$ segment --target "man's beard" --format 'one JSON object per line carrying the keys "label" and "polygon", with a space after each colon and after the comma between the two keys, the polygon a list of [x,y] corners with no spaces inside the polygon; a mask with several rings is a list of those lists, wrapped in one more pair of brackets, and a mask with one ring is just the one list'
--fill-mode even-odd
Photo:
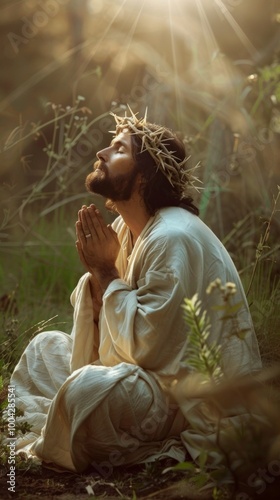
{"label": "man's beard", "polygon": [[120,174],[113,177],[109,177],[108,172],[106,166],[101,167],[96,169],[86,177],[85,185],[87,190],[90,192],[101,195],[106,198],[110,200],[115,202],[120,201],[126,201],[130,199],[133,192],[136,177],[138,173],[136,167],[131,172],[124,174]]}

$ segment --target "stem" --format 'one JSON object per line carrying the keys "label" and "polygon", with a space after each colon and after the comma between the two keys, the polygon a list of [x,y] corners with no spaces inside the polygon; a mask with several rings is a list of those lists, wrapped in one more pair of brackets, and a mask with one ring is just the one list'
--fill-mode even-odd
{"label": "stem", "polygon": [[[22,137],[8,146],[4,147],[4,151],[7,151],[21,142],[32,136],[49,125],[54,124],[57,120],[57,118],[53,118],[47,122],[33,129],[33,130],[23,137]],[[88,125],[88,128],[96,122],[110,113],[106,112],[93,119]],[[69,116],[70,112],[69,111],[65,113],[61,115],[60,115],[59,119]],[[77,111],[76,107],[74,111],[73,109],[71,112],[73,114],[77,112]]]}
{"label": "stem", "polygon": [[270,217],[266,222],[266,229],[263,235],[261,235],[260,240],[257,247],[256,253],[256,257],[252,273],[246,294],[247,298],[249,294],[250,293],[255,276],[258,264],[260,260],[267,241],[269,237],[270,229],[272,221],[273,218],[277,210],[277,204],[280,197],[280,186],[276,186],[278,187],[278,192],[276,198],[274,198],[274,202]]}
{"label": "stem", "polygon": [[[50,152],[54,150],[55,146],[56,137],[57,129],[56,131],[57,123],[58,119],[60,119],[58,115],[57,109],[55,109],[54,112],[55,117],[54,120],[54,125],[53,132],[52,143]],[[50,170],[52,160],[51,155],[49,155],[46,170],[45,176],[47,176]]]}
{"label": "stem", "polygon": [[230,459],[229,454],[225,449],[222,444],[221,439],[221,422],[222,416],[221,412],[217,406],[218,413],[219,411],[219,416],[217,425],[216,440],[216,444],[219,450],[221,451],[224,456],[226,464],[226,466],[230,472],[234,481],[234,490],[232,494],[231,498],[235,498],[235,494],[237,490],[239,482],[238,477],[234,469],[232,468]]}

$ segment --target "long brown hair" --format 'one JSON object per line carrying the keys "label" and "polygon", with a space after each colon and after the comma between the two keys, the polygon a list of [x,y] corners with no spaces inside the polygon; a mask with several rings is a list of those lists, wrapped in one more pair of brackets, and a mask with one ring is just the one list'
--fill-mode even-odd
{"label": "long brown hair", "polygon": [[[175,182],[173,184],[164,173],[158,168],[148,150],[142,151],[142,144],[141,137],[134,133],[131,134],[132,153],[135,163],[135,167],[142,176],[141,193],[147,209],[152,216],[158,209],[169,206],[179,206],[187,210],[196,215],[199,215],[199,210],[194,203],[193,197],[186,193],[188,187],[187,182],[180,182],[185,174],[184,166],[178,167],[173,173]],[[185,144],[170,130],[164,127],[164,132],[161,141],[164,146],[172,155],[176,160],[179,166],[180,162],[185,165],[186,155]],[[156,131],[160,128],[157,124],[148,124],[149,130]]]}

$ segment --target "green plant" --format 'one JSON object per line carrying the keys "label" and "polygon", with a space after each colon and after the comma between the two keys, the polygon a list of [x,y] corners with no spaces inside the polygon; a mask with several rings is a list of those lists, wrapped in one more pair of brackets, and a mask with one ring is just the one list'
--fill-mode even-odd
{"label": "green plant", "polygon": [[265,222],[266,227],[264,232],[261,236],[256,250],[256,255],[252,273],[248,287],[247,292],[247,298],[252,287],[255,276],[256,270],[265,249],[268,248],[267,243],[269,238],[271,227],[272,221],[274,216],[278,210],[277,209],[278,202],[280,198],[280,186],[277,186],[278,192],[275,198],[270,216]]}
{"label": "green plant", "polygon": [[[88,169],[96,152],[94,148],[96,141],[103,137],[103,133],[98,129],[98,125],[101,120],[108,116],[108,112],[89,120],[92,111],[84,105],[84,96],[78,96],[72,106],[63,107],[62,105],[49,102],[45,104],[45,111],[54,115],[42,123],[32,123],[28,125],[18,127],[10,133],[1,152],[4,157],[11,152],[23,151],[32,139],[39,144],[39,148],[44,156],[44,162],[39,158],[40,166],[38,179],[38,166],[35,173],[30,159],[21,154],[18,161],[24,164],[23,171],[28,170],[35,181],[22,188],[19,182],[15,183],[11,180],[10,184],[6,182],[0,187],[1,191],[0,214],[2,213],[2,221],[0,225],[0,251],[4,252],[12,247],[11,238],[15,239],[18,244],[25,241],[27,237],[34,234],[33,228],[40,224],[42,220],[56,214],[63,213],[62,209],[66,207],[69,215],[73,216],[73,203],[79,203],[86,198],[85,191],[77,192],[76,185],[77,181]],[[83,149],[82,144],[86,145],[87,151]],[[21,174],[19,169],[17,175]],[[80,149],[76,150],[78,145]]]}
{"label": "green plant", "polygon": [[[5,184],[1,185],[0,217],[4,215],[0,227],[0,250],[1,254],[0,273],[0,290],[1,352],[0,364],[5,380],[9,376],[30,337],[48,326],[70,332],[72,323],[72,311],[69,301],[69,297],[82,271],[75,247],[75,235],[74,226],[79,206],[72,203],[86,197],[84,193],[71,194],[71,185],[81,173],[78,168],[73,171],[72,157],[75,147],[81,139],[101,117],[88,121],[90,110],[83,105],[84,97],[78,96],[73,105],[65,108],[48,102],[46,107],[54,116],[42,123],[27,125],[16,128],[8,137],[1,153],[5,155],[12,151],[23,150],[31,139],[39,140],[45,160],[36,181],[23,187],[19,182],[13,186]],[[76,163],[81,162],[82,158],[76,157]],[[51,128],[51,140],[48,139]]]}
{"label": "green plant", "polygon": [[205,311],[202,312],[202,306],[201,301],[198,300],[198,295],[196,295],[190,299],[185,299],[183,305],[185,321],[189,329],[188,332],[188,343],[185,355],[185,363],[187,366],[203,375],[208,379],[212,379],[217,382],[222,375],[222,370],[220,365],[221,353],[221,347],[215,343],[210,346],[207,341],[210,333],[210,323]]}
{"label": "green plant", "polygon": [[[222,370],[219,343],[208,345],[210,325],[206,312],[202,310],[201,303],[196,295],[191,299],[186,299],[183,305],[187,327],[188,341],[185,356],[185,363],[189,370],[189,374],[178,381],[171,389],[183,410],[186,404],[186,416],[195,433],[201,434],[201,447],[196,464],[186,461],[170,469],[184,472],[188,481],[193,483],[198,490],[205,489],[212,490],[213,498],[234,498],[235,493],[248,486],[248,478],[267,466],[277,457],[278,447],[274,448],[274,443],[279,441],[280,429],[278,420],[280,399],[277,390],[273,389],[272,381],[279,378],[279,370],[265,371],[256,375],[225,377]],[[239,329],[236,317],[241,304],[231,302],[236,290],[233,283],[222,285],[219,279],[211,283],[206,292],[218,291],[222,303],[214,306],[215,310],[220,311],[222,328],[226,321],[230,321],[232,326],[231,335],[237,335],[241,341],[246,341],[246,330]]]}
{"label": "green plant", "polygon": [[[3,256],[0,280],[5,284],[4,295],[9,297],[7,309],[3,315],[2,346],[0,361],[5,383],[29,339],[43,329],[62,326],[63,331],[70,331],[72,320],[68,299],[81,271],[74,246],[73,222],[75,217],[76,206],[85,195],[76,191],[75,182],[86,166],[73,171],[73,155],[76,147],[101,117],[89,121],[90,111],[84,105],[83,98],[79,96],[72,107],[48,103],[47,107],[54,115],[44,123],[32,124],[29,132],[26,127],[13,131],[6,143],[6,152],[23,145],[33,137],[40,143],[46,161],[36,182],[28,185],[8,198],[4,193],[1,203],[3,218],[0,234],[0,249]],[[258,230],[257,219],[262,212],[262,206],[251,205],[249,214],[244,216],[235,205],[236,221],[233,228],[223,240],[242,268],[241,276],[249,294],[251,310],[263,352],[279,351],[279,322],[277,311],[279,304],[279,284],[272,265],[268,269],[267,259],[275,255],[277,247],[267,248],[268,233],[276,211],[279,192],[263,235],[260,240],[256,257],[253,263],[253,250]],[[229,166],[233,159],[233,151],[238,161],[238,139],[233,145],[233,150],[225,151],[222,146],[225,138],[223,126],[220,120],[220,112],[217,106],[207,116],[196,114],[195,120],[198,133],[193,142],[196,150],[203,146],[198,160],[203,159],[205,188],[200,201],[202,217],[207,218],[212,211],[219,222],[220,235],[225,233],[226,221],[223,211],[223,194],[232,192],[235,173]],[[222,380],[222,370],[220,364],[220,348],[218,344],[209,346],[209,322],[196,295],[184,304],[185,318],[189,322],[188,367],[191,372],[202,374],[206,388],[209,381],[219,385]],[[240,98],[238,102],[251,132],[256,131],[258,124],[263,124],[262,103],[276,87],[274,75],[263,73],[265,92],[260,88],[260,93],[255,97],[253,83],[249,85],[250,89],[239,87]],[[207,468],[207,455],[202,451],[197,468],[188,468],[188,475],[199,486],[209,483],[217,485],[214,494],[218,498],[230,471],[230,464],[214,473]],[[240,304],[231,304],[233,288],[216,282],[208,292],[215,290],[221,293],[222,303],[215,306],[221,315],[221,330],[224,323],[230,321],[233,327],[232,334],[246,339],[246,331],[239,330],[234,318]],[[262,183],[263,202],[267,207],[268,187]],[[30,168],[28,157],[22,157],[24,168]],[[219,439],[222,433],[217,430],[217,444],[224,449],[224,445]],[[223,171],[228,172],[229,182],[223,182]],[[252,147],[260,152],[260,145],[253,140]],[[257,433],[251,438],[251,445],[259,437]],[[244,446],[244,461],[249,447]],[[50,140],[48,127],[52,127],[52,135]],[[244,171],[239,179],[242,185]],[[251,272],[249,283],[247,270]],[[242,439],[236,433],[235,440]],[[227,159],[222,156],[229,152]],[[213,205],[216,210],[208,210]]]}

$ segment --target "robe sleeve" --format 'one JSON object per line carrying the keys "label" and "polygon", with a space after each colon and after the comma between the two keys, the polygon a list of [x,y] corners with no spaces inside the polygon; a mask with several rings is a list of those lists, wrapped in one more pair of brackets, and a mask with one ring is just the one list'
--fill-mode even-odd
{"label": "robe sleeve", "polygon": [[[104,295],[101,322],[101,327],[107,338],[108,343],[112,344],[116,354],[116,360],[129,362],[162,374],[174,374],[178,368],[186,340],[186,333],[182,317],[183,312],[181,307],[185,294],[182,284],[186,279],[179,279],[179,273],[167,265],[167,259],[164,242],[157,241],[157,243],[151,242],[148,248],[144,248],[139,262],[140,273],[132,287],[122,279],[114,280],[108,287]],[[106,363],[106,351],[102,362]],[[105,339],[105,350],[107,343]]]}
{"label": "robe sleeve", "polygon": [[90,363],[98,359],[99,333],[94,320],[92,301],[89,286],[90,273],[85,273],[80,279],[70,298],[71,303],[74,308],[73,319],[73,328],[71,334],[73,341],[73,347],[70,364],[71,373],[77,369]]}

